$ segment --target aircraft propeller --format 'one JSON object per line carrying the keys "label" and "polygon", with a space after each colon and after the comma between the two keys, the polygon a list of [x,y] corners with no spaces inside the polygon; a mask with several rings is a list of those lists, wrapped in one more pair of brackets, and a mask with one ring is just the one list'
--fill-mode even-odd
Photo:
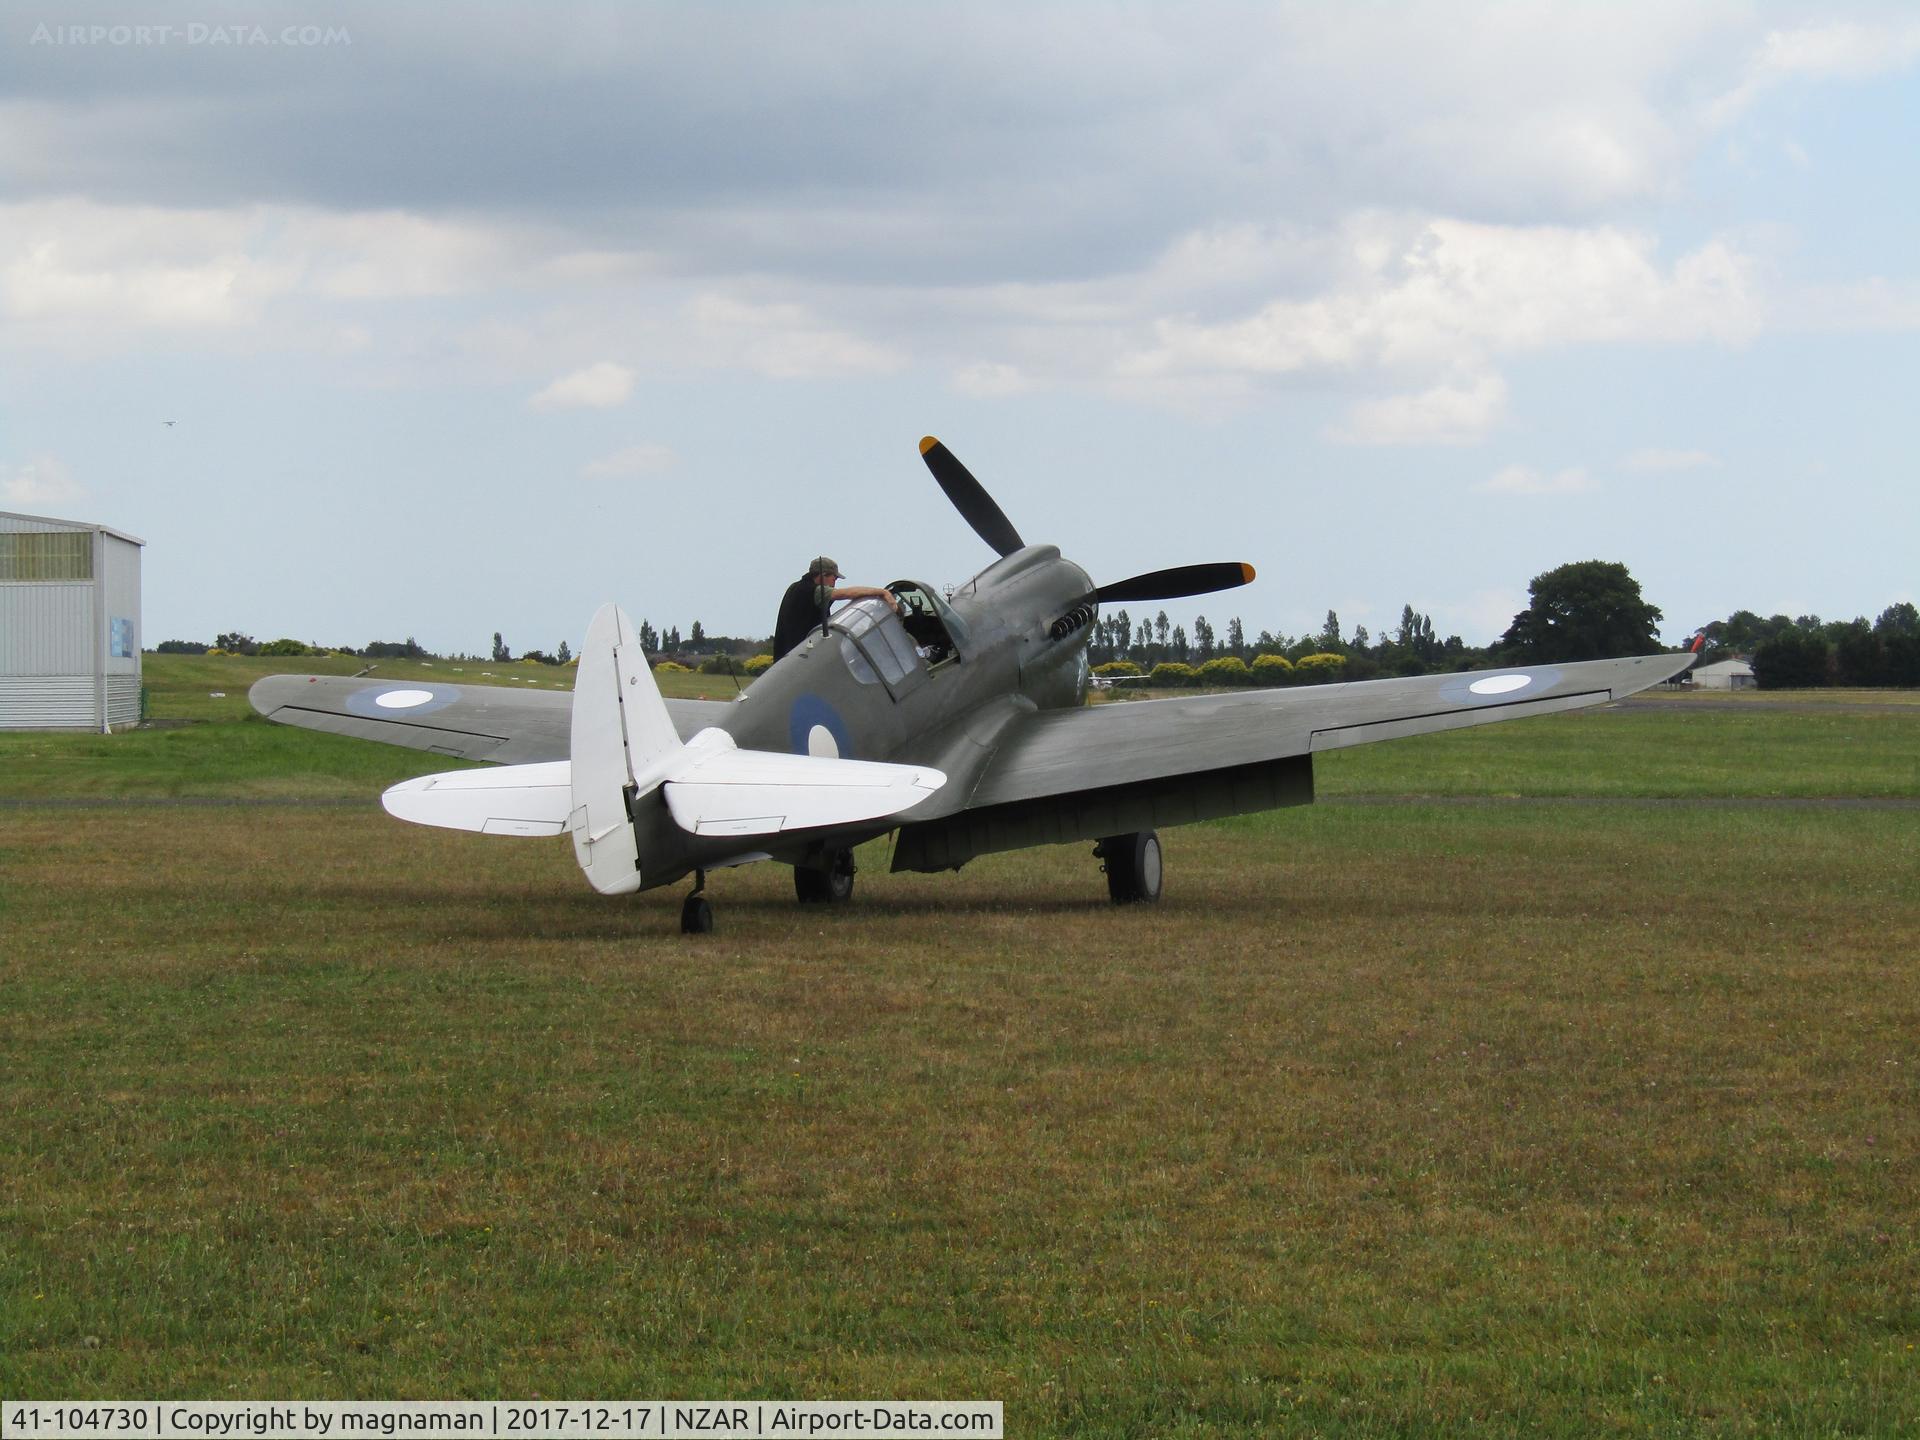
{"label": "aircraft propeller", "polygon": [[934,437],[928,436],[921,441],[920,448],[924,460],[937,482],[961,515],[982,539],[1004,557],[1024,547],[1024,541],[987,491],[947,447]]}
{"label": "aircraft propeller", "polygon": [[[974,531],[1003,557],[1023,547],[1023,539],[984,487],[943,443],[929,435],[919,443],[923,458],[939,486]],[[1205,594],[1245,585],[1256,577],[1252,566],[1237,562],[1212,562],[1157,570],[1099,587],[1085,598],[1092,603],[1153,601]]]}

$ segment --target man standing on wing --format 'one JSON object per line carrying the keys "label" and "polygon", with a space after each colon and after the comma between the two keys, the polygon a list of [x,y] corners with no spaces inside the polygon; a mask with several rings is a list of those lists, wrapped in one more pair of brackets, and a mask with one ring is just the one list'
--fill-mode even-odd
{"label": "man standing on wing", "polygon": [[840,575],[836,562],[829,557],[819,556],[810,562],[807,573],[788,587],[780,604],[773,644],[773,658],[777,662],[804,640],[809,630],[825,624],[829,607],[836,601],[881,598],[898,610],[899,602],[891,591],[883,588],[860,586],[838,586]]}

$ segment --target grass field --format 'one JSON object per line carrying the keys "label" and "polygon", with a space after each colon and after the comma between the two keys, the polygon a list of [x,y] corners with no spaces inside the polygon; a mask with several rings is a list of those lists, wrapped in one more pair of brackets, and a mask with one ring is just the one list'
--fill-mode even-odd
{"label": "grass field", "polygon": [[[564,843],[494,841],[397,825],[372,797],[423,757],[203,710],[200,725],[120,736],[5,736],[0,778],[0,1396],[990,1397],[1006,1401],[1009,1435],[1901,1435],[1920,1429],[1920,708],[1864,696],[1845,705],[1732,708],[1677,699],[1336,753],[1319,763],[1320,806],[1168,832],[1168,898],[1153,909],[1112,909],[1086,846],[985,859],[954,876],[886,876],[884,844],[869,848],[851,908],[800,912],[785,871],[761,866],[715,879],[716,935],[677,934],[678,891],[614,903],[588,893]],[[161,714],[240,699],[261,661],[150,679]]]}

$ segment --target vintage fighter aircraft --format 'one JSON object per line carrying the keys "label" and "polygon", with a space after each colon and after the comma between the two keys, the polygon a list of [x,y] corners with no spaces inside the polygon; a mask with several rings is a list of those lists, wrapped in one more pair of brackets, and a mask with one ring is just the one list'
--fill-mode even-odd
{"label": "vintage fighter aircraft", "polygon": [[712,929],[705,872],[766,859],[792,865],[800,901],[834,903],[851,897],[855,845],[894,831],[893,870],[954,870],[981,853],[1093,839],[1115,902],[1157,900],[1163,883],[1158,827],[1311,802],[1316,751],[1601,704],[1658,683],[1691,663],[1689,654],[1653,656],[1089,706],[1088,626],[1102,603],[1197,596],[1246,583],[1254,573],[1245,564],[1191,564],[1098,587],[1052,545],[1027,545],[985,489],[945,446],[929,436],[921,454],[950,501],[1000,558],[947,597],[917,580],[894,581],[900,612],[875,599],[846,605],[730,702],[662,699],[626,613],[608,604],[592,618],[571,696],[555,691],[295,675],[265,677],[249,693],[256,710],[277,721],[496,764],[425,776],[389,788],[382,802],[399,819],[496,835],[571,836],[577,860],[596,891],[618,895],[695,877],[681,914],[685,932]]}

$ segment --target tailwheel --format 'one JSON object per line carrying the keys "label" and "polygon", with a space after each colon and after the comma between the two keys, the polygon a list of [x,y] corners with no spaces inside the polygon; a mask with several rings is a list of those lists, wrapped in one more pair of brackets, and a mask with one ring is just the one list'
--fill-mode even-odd
{"label": "tailwheel", "polygon": [[843,850],[825,855],[818,865],[797,864],[794,868],[796,898],[803,904],[835,904],[849,901],[853,892],[855,868],[852,852]]}
{"label": "tailwheel", "polygon": [[714,927],[714,920],[711,906],[704,895],[704,871],[697,873],[695,890],[684,899],[681,915],[681,931],[685,934],[710,934]]}
{"label": "tailwheel", "polygon": [[1107,837],[1098,842],[1093,853],[1102,860],[1111,899],[1117,904],[1155,902],[1160,898],[1162,883],[1162,854],[1156,832],[1150,830]]}

